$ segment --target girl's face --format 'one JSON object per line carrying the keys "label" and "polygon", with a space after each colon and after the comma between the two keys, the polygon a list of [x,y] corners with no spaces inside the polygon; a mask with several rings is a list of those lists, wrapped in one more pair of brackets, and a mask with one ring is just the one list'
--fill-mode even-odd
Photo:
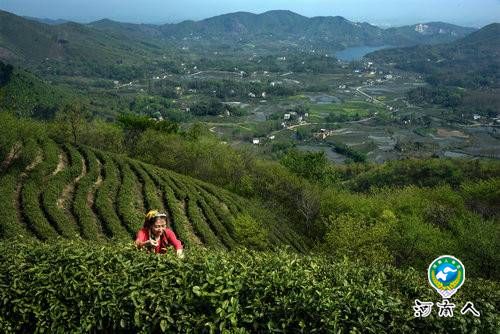
{"label": "girl's face", "polygon": [[161,217],[158,217],[152,226],[152,230],[153,234],[157,237],[161,235],[164,230],[165,230],[167,226],[166,219]]}

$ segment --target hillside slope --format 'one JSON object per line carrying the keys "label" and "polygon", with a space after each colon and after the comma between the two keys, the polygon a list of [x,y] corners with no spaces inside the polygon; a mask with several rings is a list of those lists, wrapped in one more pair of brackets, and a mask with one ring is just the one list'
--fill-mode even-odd
{"label": "hillside slope", "polygon": [[[13,70],[6,80],[0,80],[0,110],[7,110],[23,116],[31,116],[41,119],[48,119],[53,117],[61,105],[70,101],[76,95],[70,90],[46,83],[44,80],[29,72],[16,67],[11,67]],[[0,77],[2,77],[2,68],[8,65],[0,61]]]}
{"label": "hillside slope", "polygon": [[108,77],[111,70],[120,71],[127,71],[127,66],[144,64],[156,50],[152,47],[122,36],[115,36],[88,26],[71,22],[55,25],[49,25],[27,19],[4,11],[0,11],[0,59],[16,65],[21,65],[32,68],[36,67],[40,72],[51,74],[87,75],[96,73]]}
{"label": "hillside slope", "polygon": [[303,252],[306,248],[297,235],[284,226],[261,226],[247,210],[249,206],[241,198],[227,191],[198,180],[118,155],[104,152],[86,147],[58,144],[49,139],[15,142],[9,150],[4,150],[0,171],[0,208],[3,215],[0,225],[1,238],[6,239],[21,235],[29,236],[41,240],[53,240],[58,237],[71,238],[79,237],[89,240],[103,241],[110,240],[131,240],[142,225],[144,214],[148,209],[156,209],[167,212],[174,230],[186,247],[203,246],[222,249],[232,249],[253,242],[246,239],[245,229],[263,231],[262,248],[271,245],[288,245]]}

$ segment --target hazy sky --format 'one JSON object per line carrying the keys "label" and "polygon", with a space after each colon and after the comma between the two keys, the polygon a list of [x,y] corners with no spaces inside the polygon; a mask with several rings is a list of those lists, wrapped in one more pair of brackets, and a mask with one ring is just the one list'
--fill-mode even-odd
{"label": "hazy sky", "polygon": [[432,21],[442,21],[459,24],[479,27],[492,22],[500,22],[500,0],[343,0],[255,0],[251,1],[227,0],[207,0],[203,1],[191,0],[0,0],[0,9],[6,10],[21,15],[55,19],[59,18],[83,22],[88,22],[104,18],[126,22],[143,23],[157,23],[176,22],[186,19],[200,19],[231,12],[240,11],[247,11],[257,13],[275,9],[287,9],[306,16],[331,16],[340,15],[354,21],[364,21],[380,25],[399,25]]}

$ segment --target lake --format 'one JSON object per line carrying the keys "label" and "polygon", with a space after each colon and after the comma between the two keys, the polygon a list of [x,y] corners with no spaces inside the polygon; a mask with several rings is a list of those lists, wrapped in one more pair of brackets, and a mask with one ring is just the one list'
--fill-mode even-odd
{"label": "lake", "polygon": [[386,45],[384,46],[373,47],[369,46],[353,47],[347,48],[341,51],[336,52],[335,55],[337,59],[350,62],[350,61],[361,60],[366,54],[379,50],[389,48],[393,47],[392,46]]}

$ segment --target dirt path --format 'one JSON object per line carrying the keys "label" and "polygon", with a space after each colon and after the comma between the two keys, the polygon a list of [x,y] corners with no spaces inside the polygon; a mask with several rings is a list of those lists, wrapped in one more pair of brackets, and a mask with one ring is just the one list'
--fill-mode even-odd
{"label": "dirt path", "polygon": [[59,155],[59,161],[57,166],[52,175],[53,176],[60,172],[64,169],[67,168],[68,163],[68,159],[65,153],[63,152],[62,151]]}
{"label": "dirt path", "polygon": [[187,232],[190,237],[190,241],[193,245],[202,246],[203,246],[203,242],[201,240],[195,232],[193,226],[189,220],[186,210],[186,204],[185,200],[181,200],[183,201],[178,201],[178,205],[186,219],[187,222],[186,227]]}
{"label": "dirt path", "polygon": [[19,176],[15,194],[14,199],[15,203],[14,204],[15,209],[16,207],[16,211],[17,221],[21,224],[23,224],[23,221],[21,213],[22,212],[21,203],[21,197],[22,185],[28,174],[31,171],[39,164],[43,161],[43,155],[39,152],[36,156],[33,162],[27,166],[23,172]]}
{"label": "dirt path", "polygon": [[99,171],[97,179],[95,183],[94,184],[92,191],[89,192],[87,196],[87,202],[89,207],[93,207],[94,205],[95,198],[95,194],[98,188],[99,188],[103,181],[102,174],[102,164],[100,160],[96,158],[96,163],[97,161]]}
{"label": "dirt path", "polygon": [[136,188],[139,192],[140,203],[138,203],[139,208],[141,208],[141,212],[146,212],[146,210],[149,210],[146,200],[145,187],[143,182],[141,182],[141,178],[138,171],[136,169],[132,164],[128,164],[131,170],[134,175],[136,182]]}
{"label": "dirt path", "polygon": [[82,172],[73,180],[74,181],[65,186],[65,187],[62,192],[60,197],[57,201],[57,206],[58,208],[67,210],[69,214],[69,209],[71,201],[71,199],[73,196],[75,187],[79,180],[87,174],[87,173],[85,161],[82,157],[81,161],[82,165]]}
{"label": "dirt path", "polygon": [[22,149],[22,143],[20,142],[16,142],[12,147],[11,149],[5,158],[0,165],[0,172],[5,171],[9,166],[12,162],[14,160],[18,157]]}
{"label": "dirt path", "polygon": [[136,209],[140,212],[145,212],[145,206],[144,191],[143,187],[144,187],[134,170],[129,164],[128,167],[129,168],[134,179],[134,186],[135,202],[134,204]]}

